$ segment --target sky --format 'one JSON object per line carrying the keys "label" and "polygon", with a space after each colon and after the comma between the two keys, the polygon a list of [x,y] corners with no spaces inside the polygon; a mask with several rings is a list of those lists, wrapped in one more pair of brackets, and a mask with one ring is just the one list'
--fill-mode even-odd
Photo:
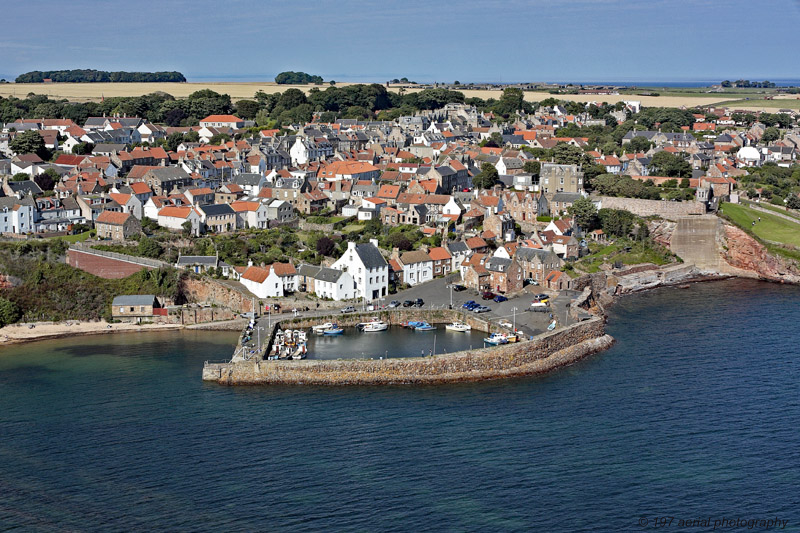
{"label": "sky", "polygon": [[389,0],[122,0],[4,0],[4,22],[0,43],[0,78],[12,79],[26,71],[83,68],[135,71],[179,70],[191,81],[271,81],[277,73],[288,70],[302,71],[339,81],[378,81],[404,77],[420,82],[577,82],[720,81],[724,79],[799,79],[797,52],[800,48],[800,0],[407,0],[400,2]]}

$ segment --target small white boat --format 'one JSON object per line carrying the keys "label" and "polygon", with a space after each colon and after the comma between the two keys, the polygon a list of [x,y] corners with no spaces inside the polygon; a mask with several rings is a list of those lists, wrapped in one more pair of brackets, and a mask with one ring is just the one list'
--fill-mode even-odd
{"label": "small white boat", "polygon": [[450,331],[463,332],[471,331],[471,326],[460,322],[455,322],[445,325],[445,329]]}
{"label": "small white boat", "polygon": [[556,325],[556,321],[555,320],[551,322],[548,327],[547,326],[548,331],[552,331],[555,329]]}
{"label": "small white boat", "polygon": [[506,320],[503,320],[498,323],[501,327],[503,327],[508,329],[512,329],[513,325],[512,323]]}
{"label": "small white boat", "polygon": [[332,329],[335,325],[332,323],[328,322],[323,324],[312,326],[312,331],[317,334],[322,334],[325,330]]}
{"label": "small white boat", "polygon": [[505,334],[499,333],[493,333],[488,337],[484,339],[484,342],[488,344],[495,345],[506,344],[508,343],[508,339]]}
{"label": "small white boat", "polygon": [[375,332],[384,331],[388,329],[389,325],[382,321],[377,319],[373,319],[373,320],[362,325],[362,331],[367,332]]}

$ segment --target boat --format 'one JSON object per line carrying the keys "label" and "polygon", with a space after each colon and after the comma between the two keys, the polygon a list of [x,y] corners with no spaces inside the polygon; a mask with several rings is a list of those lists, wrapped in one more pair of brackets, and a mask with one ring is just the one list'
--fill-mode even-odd
{"label": "boat", "polygon": [[463,332],[471,331],[471,326],[460,322],[455,322],[445,325],[445,329],[450,331]]}
{"label": "boat", "polygon": [[415,326],[414,329],[416,331],[428,331],[434,330],[438,329],[434,326],[433,326],[426,322],[421,322],[420,325]]}
{"label": "boat", "polygon": [[317,334],[321,334],[326,330],[335,327],[335,325],[334,324],[330,322],[326,322],[326,323],[318,325],[312,326],[312,331]]}
{"label": "boat", "polygon": [[495,345],[505,344],[508,343],[508,339],[506,335],[501,333],[493,333],[488,337],[484,339],[484,342],[488,344]]}
{"label": "boat", "polygon": [[340,335],[343,333],[343,328],[337,326],[337,325],[333,324],[332,327],[327,329],[323,331],[323,335],[329,336]]}
{"label": "boat", "polygon": [[362,324],[361,327],[362,331],[367,332],[375,332],[384,331],[388,329],[389,325],[386,323],[376,318],[369,322]]}
{"label": "boat", "polygon": [[295,351],[292,355],[290,359],[297,360],[304,359],[306,356],[306,346],[305,344],[301,344]]}
{"label": "boat", "polygon": [[552,331],[555,329],[556,325],[556,321],[554,320],[547,326],[548,331]]}
{"label": "boat", "polygon": [[418,321],[407,321],[402,324],[403,327],[411,329],[415,329],[420,326],[427,324],[426,322]]}
{"label": "boat", "polygon": [[509,343],[515,343],[520,341],[520,335],[516,333],[512,333],[514,334],[509,334],[506,336]]}

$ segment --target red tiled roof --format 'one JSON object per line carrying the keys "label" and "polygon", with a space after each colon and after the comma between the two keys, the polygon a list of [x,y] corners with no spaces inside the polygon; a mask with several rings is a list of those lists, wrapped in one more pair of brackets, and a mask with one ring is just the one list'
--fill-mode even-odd
{"label": "red tiled roof", "polygon": [[100,214],[96,220],[96,223],[99,223],[115,225],[122,225],[132,216],[128,213],[124,213],[104,210]]}

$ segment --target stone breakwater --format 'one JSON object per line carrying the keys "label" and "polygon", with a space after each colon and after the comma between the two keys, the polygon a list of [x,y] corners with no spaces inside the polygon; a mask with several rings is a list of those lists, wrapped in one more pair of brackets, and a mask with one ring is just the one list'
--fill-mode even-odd
{"label": "stone breakwater", "polygon": [[206,364],[203,370],[203,379],[229,385],[286,384],[305,385],[373,385],[450,383],[516,377],[547,372],[572,363],[588,355],[608,348],[614,343],[613,338],[604,334],[604,320],[595,318],[537,336],[531,340],[490,348],[470,350],[428,357],[373,360],[326,360],[270,361]]}

